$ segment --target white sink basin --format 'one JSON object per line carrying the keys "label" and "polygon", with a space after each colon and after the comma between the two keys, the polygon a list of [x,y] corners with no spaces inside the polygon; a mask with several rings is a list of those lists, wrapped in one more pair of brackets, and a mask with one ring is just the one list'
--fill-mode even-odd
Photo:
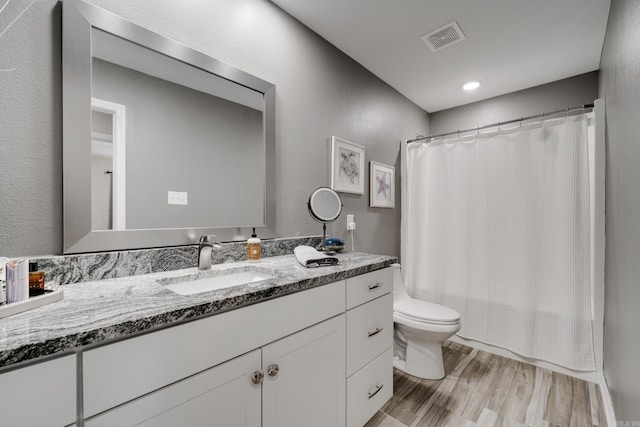
{"label": "white sink basin", "polygon": [[211,277],[201,278],[195,278],[192,280],[169,284],[167,288],[176,293],[182,295],[191,295],[199,293],[222,289],[235,286],[242,285],[273,279],[274,277],[262,272],[250,271],[239,272]]}

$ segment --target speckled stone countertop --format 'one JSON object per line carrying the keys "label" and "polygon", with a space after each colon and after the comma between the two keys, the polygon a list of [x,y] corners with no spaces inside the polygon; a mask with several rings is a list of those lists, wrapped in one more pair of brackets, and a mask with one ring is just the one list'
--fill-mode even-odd
{"label": "speckled stone countertop", "polygon": [[[199,272],[196,268],[64,285],[64,300],[0,320],[0,368],[48,356],[70,353],[84,346],[107,342],[150,330],[168,326],[176,322],[200,318],[344,279],[389,266],[397,259],[389,256],[358,253],[337,254],[339,264],[331,267],[306,268],[299,264],[293,255],[264,258],[257,263],[237,262],[214,265],[211,271]],[[179,295],[166,288],[167,283],[189,280],[197,275],[213,276],[256,268],[276,278],[259,282],[187,296]]]}

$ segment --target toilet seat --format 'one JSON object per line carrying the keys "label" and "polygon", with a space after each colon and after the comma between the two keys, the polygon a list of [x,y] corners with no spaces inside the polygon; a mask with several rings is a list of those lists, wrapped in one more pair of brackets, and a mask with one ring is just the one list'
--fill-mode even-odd
{"label": "toilet seat", "polygon": [[458,324],[460,320],[460,314],[453,309],[437,304],[411,298],[405,298],[394,302],[394,311],[402,317],[418,322],[440,325],[449,325]]}

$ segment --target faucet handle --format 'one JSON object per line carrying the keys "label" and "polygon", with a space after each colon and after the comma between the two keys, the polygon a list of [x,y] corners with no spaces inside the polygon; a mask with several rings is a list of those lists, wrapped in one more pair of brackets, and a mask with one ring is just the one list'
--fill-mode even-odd
{"label": "faucet handle", "polygon": [[214,239],[215,239],[216,235],[202,235],[200,238],[199,243],[213,243]]}

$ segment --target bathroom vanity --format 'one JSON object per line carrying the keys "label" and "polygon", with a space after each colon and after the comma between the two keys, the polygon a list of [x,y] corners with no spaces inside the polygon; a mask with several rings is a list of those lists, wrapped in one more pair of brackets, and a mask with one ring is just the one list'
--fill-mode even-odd
{"label": "bathroom vanity", "polygon": [[[389,265],[396,260],[391,257],[355,253],[339,255],[340,263],[333,267],[305,269],[291,255],[262,259],[258,268],[272,273],[272,279],[186,296],[170,291],[165,283],[198,273],[193,269],[66,285],[64,301],[0,321],[0,330],[7,336],[0,348],[0,404],[3,424],[112,426],[117,425],[191,425],[208,424],[230,426],[362,426],[392,395],[392,274]],[[244,262],[215,265],[210,275],[256,266]],[[33,411],[34,402],[38,402],[38,411]]]}

